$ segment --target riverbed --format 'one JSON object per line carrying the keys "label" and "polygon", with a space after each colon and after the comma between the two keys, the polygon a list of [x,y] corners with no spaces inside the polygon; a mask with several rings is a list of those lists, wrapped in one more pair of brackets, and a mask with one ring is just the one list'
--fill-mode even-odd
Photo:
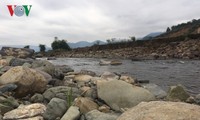
{"label": "riverbed", "polygon": [[139,80],[148,80],[151,82],[149,83],[154,83],[158,85],[166,91],[169,89],[169,86],[177,85],[178,84],[182,84],[190,94],[194,95],[200,93],[200,61],[196,60],[151,60],[141,61],[121,60],[123,65],[115,66],[110,66],[112,65],[104,66],[100,66],[99,63],[100,59],[90,58],[57,58],[57,60],[51,60],[52,63],[56,65],[68,65],[76,71],[85,70],[90,70],[95,72],[99,75],[106,71],[113,72],[120,74],[125,74],[136,77]]}

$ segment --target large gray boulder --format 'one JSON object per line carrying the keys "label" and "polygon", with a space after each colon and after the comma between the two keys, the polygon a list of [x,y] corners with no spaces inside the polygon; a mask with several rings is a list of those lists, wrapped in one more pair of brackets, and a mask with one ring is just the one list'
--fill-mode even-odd
{"label": "large gray boulder", "polygon": [[45,115],[43,115],[45,119],[50,120],[54,120],[58,117],[61,118],[67,110],[68,109],[67,104],[68,103],[64,100],[58,98],[54,98],[48,103],[47,108],[47,109],[44,114]]}
{"label": "large gray boulder", "polygon": [[12,56],[20,58],[28,58],[29,56],[29,58],[33,56],[31,55],[33,55],[35,51],[33,49],[21,48],[6,47],[2,47],[1,51],[0,52],[1,55],[4,56]]}
{"label": "large gray boulder", "polygon": [[12,84],[16,84],[17,85],[17,89],[14,90],[16,98],[17,97],[23,97],[29,94],[32,94],[37,92],[41,93],[42,92],[46,89],[47,81],[44,77],[44,76],[40,74],[40,73],[33,69],[28,68],[26,67],[18,66],[10,69],[0,77],[0,85]]}
{"label": "large gray boulder", "polygon": [[118,117],[118,115],[113,114],[109,114],[103,113],[97,110],[95,110],[88,112],[85,116],[86,120],[116,120]]}
{"label": "large gray boulder", "polygon": [[21,66],[25,64],[26,63],[32,64],[33,60],[31,59],[26,59],[16,58],[12,58],[9,63],[11,67],[12,66]]}
{"label": "large gray boulder", "polygon": [[97,84],[97,93],[99,98],[103,100],[113,109],[117,111],[121,111],[121,108],[130,108],[135,106],[141,102],[144,101],[150,101],[155,100],[155,99],[154,95],[147,90],[143,88],[135,86],[131,86],[133,85],[127,83],[123,81],[117,80],[112,80],[114,81],[104,82],[98,81]]}
{"label": "large gray boulder", "polygon": [[69,96],[69,94],[68,94],[70,90],[72,90],[72,94],[71,98],[72,96],[72,102],[76,97],[80,96],[79,90],[78,89],[73,87],[72,89],[72,87],[62,86],[57,86],[59,87],[55,87],[47,89],[43,94],[43,95],[45,99],[45,100],[50,101],[51,99],[56,97],[57,98],[64,99],[62,100],[67,100]]}
{"label": "large gray boulder", "polygon": [[186,103],[178,102],[171,102],[157,101],[153,101],[151,102],[143,102],[127,111],[122,114],[117,120],[199,120],[200,118],[200,106],[190,104]]}
{"label": "large gray boulder", "polygon": [[45,72],[53,76],[55,72],[55,66],[51,63],[49,61],[43,60],[35,60],[32,64],[32,68],[40,70]]}

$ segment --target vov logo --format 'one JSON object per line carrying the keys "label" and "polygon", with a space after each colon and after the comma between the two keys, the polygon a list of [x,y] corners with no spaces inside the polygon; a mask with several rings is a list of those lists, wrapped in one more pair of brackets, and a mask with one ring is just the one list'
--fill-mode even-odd
{"label": "vov logo", "polygon": [[10,15],[13,16],[14,14],[19,17],[23,16],[25,14],[27,16],[29,16],[30,10],[31,12],[32,5],[20,5],[22,6],[18,5],[7,5]]}

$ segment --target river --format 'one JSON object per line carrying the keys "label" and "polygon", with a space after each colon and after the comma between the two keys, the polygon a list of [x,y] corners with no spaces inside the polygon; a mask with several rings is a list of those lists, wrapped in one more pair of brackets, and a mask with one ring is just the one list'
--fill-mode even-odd
{"label": "river", "polygon": [[181,84],[186,87],[186,89],[189,93],[193,95],[198,94],[200,93],[200,61],[196,60],[155,60],[137,61],[125,60],[121,60],[123,64],[118,66],[100,66],[99,63],[100,59],[90,58],[59,58],[56,60],[52,60],[51,62],[56,65],[68,65],[76,71],[79,71],[83,69],[86,70],[90,70],[95,72],[99,75],[105,71],[115,72],[121,74],[127,74],[131,76],[135,76],[138,80],[148,80],[151,82],[149,83],[154,83],[158,85],[166,91],[169,89],[169,86],[178,85],[176,84]]}

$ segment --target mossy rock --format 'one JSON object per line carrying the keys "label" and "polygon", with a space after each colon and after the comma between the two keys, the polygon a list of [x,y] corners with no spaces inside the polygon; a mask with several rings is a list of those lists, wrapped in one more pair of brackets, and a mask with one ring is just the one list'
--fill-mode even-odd
{"label": "mossy rock", "polygon": [[5,113],[14,109],[13,107],[4,105],[2,104],[0,104],[0,106],[1,114],[5,114]]}
{"label": "mossy rock", "polygon": [[171,86],[168,92],[167,96],[167,100],[174,101],[184,101],[184,103],[187,99],[188,98],[190,97],[188,93],[185,91],[183,86],[182,85],[178,85],[176,86]]}

